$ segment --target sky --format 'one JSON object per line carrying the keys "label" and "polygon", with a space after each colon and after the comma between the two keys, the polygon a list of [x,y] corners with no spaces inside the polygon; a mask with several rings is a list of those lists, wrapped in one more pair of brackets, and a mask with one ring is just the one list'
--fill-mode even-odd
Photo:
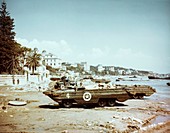
{"label": "sky", "polygon": [[[14,20],[16,36],[16,41],[24,46],[32,48],[38,48],[40,53],[44,50],[55,55],[63,60],[71,63],[86,62],[90,65],[96,66],[101,63],[104,66],[118,66],[140,70],[145,70],[160,73],[170,73],[170,5],[170,0],[5,0],[7,4],[7,9]],[[0,0],[2,4],[3,0]]]}

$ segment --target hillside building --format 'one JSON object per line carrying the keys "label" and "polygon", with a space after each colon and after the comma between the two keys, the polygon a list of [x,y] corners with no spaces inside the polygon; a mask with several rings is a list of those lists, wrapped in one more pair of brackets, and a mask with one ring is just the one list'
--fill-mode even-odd
{"label": "hillside building", "polygon": [[43,56],[45,65],[52,66],[50,67],[57,68],[61,68],[62,60],[59,58],[58,58],[54,55],[50,53],[48,55],[47,53],[44,57]]}

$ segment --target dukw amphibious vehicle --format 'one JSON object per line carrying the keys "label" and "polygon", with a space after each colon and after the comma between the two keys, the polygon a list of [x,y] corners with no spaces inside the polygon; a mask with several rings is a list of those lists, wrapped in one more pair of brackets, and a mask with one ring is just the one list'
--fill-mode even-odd
{"label": "dukw amphibious vehicle", "polygon": [[99,86],[90,88],[73,86],[66,86],[61,82],[56,82],[56,84],[50,89],[44,92],[43,93],[48,96],[55,101],[59,103],[59,105],[69,108],[70,107],[74,104],[83,104],[81,105],[95,104],[101,107],[108,106],[114,106],[116,101],[123,102],[129,99],[136,98],[143,98],[143,96],[149,96],[156,92],[152,87],[145,85],[133,85],[129,86],[125,85],[117,85],[111,86],[107,84],[99,84],[97,85]]}

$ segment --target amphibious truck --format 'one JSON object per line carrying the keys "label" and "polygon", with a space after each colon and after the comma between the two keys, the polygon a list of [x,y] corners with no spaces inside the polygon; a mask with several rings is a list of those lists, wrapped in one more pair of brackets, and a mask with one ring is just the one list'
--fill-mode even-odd
{"label": "amphibious truck", "polygon": [[114,106],[116,102],[116,101],[123,102],[129,99],[136,98],[143,98],[143,96],[149,96],[156,92],[157,91],[153,88],[149,86],[145,85],[133,85],[129,86],[125,85],[116,85],[112,86],[105,84],[101,84],[96,87],[89,88],[81,86],[66,86],[61,82],[56,82],[54,86],[48,90],[44,92],[43,93],[48,96],[55,101],[59,103],[60,106],[63,106],[68,108],[72,106],[74,104],[83,104],[81,105],[95,104],[101,107],[108,106]]}

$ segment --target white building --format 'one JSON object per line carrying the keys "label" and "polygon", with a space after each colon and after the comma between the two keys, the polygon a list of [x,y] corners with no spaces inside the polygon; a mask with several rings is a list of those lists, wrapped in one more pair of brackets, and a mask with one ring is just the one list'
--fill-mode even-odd
{"label": "white building", "polygon": [[44,59],[45,65],[52,66],[50,67],[57,68],[61,68],[61,66],[62,60],[58,58],[54,55],[50,53],[48,54],[47,54],[43,57]]}
{"label": "white building", "polygon": [[106,71],[110,71],[114,72],[115,70],[114,66],[104,66],[104,67]]}
{"label": "white building", "polygon": [[97,67],[97,70],[100,72],[104,71],[105,69],[100,63]]}
{"label": "white building", "polygon": [[76,67],[79,65],[77,63],[74,63],[69,66]]}
{"label": "white building", "polygon": [[126,74],[125,70],[118,70],[118,73],[122,75]]}
{"label": "white building", "polygon": [[89,72],[90,70],[90,66],[86,63],[88,62],[81,62],[80,64],[84,69],[85,71]]}

